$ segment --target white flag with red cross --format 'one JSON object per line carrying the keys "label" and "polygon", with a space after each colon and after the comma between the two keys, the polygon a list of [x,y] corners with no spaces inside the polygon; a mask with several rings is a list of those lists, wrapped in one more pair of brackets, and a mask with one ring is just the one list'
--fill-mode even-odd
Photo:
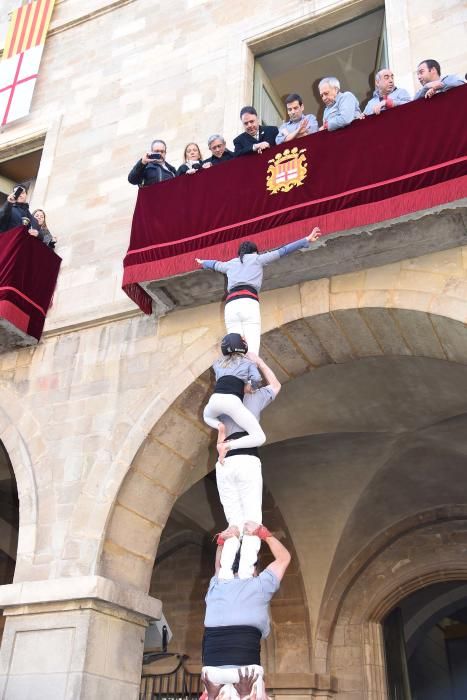
{"label": "white flag with red cross", "polygon": [[18,8],[11,13],[2,59],[0,63],[0,127],[28,114],[37,77],[48,27],[52,13],[55,0],[35,0]]}

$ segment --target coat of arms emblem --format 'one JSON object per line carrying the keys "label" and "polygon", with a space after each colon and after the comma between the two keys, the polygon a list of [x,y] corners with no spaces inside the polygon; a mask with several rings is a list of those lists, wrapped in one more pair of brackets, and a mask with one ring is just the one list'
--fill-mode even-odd
{"label": "coat of arms emblem", "polygon": [[268,161],[268,167],[266,183],[267,189],[271,194],[282,192],[288,192],[294,187],[302,185],[307,173],[306,148],[300,149],[294,147],[291,149],[286,149]]}

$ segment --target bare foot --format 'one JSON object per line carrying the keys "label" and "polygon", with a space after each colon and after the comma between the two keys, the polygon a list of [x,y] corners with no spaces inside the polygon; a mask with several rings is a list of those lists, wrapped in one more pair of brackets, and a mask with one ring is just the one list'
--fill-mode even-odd
{"label": "bare foot", "polygon": [[224,424],[220,422],[219,424],[218,431],[218,437],[217,442],[220,443],[225,441],[226,433],[225,425]]}
{"label": "bare foot", "polygon": [[228,442],[218,442],[217,445],[217,449],[219,457],[219,460],[220,464],[223,464],[226,453],[229,451],[230,447],[230,443]]}

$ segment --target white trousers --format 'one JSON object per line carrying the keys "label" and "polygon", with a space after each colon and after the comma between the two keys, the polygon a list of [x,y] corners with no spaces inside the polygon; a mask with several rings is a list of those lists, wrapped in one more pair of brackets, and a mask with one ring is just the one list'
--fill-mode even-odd
{"label": "white trousers", "polygon": [[[202,667],[202,676],[206,675],[211,682],[224,686],[231,685],[230,692],[222,693],[222,697],[233,698],[239,697],[233,685],[239,681],[239,675],[238,670],[241,669],[244,676],[246,671],[250,674],[252,670],[258,678],[253,687],[257,699],[260,700],[265,697],[264,676],[264,671],[262,666],[254,664],[248,666],[235,668],[229,668],[206,666]],[[230,689],[226,688],[227,692]]]}
{"label": "white trousers", "polygon": [[258,421],[255,417],[244,405],[240,398],[232,394],[226,394],[214,393],[211,396],[203,412],[203,417],[206,423],[211,427],[217,430],[220,424],[218,417],[224,414],[232,418],[235,423],[248,433],[246,436],[230,441],[231,447],[233,449],[256,447],[261,445],[265,442],[266,437]]}
{"label": "white trousers", "polygon": [[238,333],[247,339],[248,349],[256,354],[259,354],[261,330],[261,324],[260,305],[258,301],[248,298],[239,298],[225,304],[225,309],[224,314],[227,333]]}
{"label": "white trousers", "polygon": [[[216,478],[219,495],[229,527],[235,525],[242,534],[245,521],[252,521],[258,523],[262,523],[262,492],[263,484],[260,458],[250,455],[235,455],[230,457],[226,457],[223,464],[216,462]],[[239,567],[238,574],[239,578],[250,578],[253,574],[261,542],[258,536],[243,535],[241,546]],[[233,578],[232,566],[240,544],[236,536],[227,539],[223,547],[220,564],[219,578],[226,579]]]}

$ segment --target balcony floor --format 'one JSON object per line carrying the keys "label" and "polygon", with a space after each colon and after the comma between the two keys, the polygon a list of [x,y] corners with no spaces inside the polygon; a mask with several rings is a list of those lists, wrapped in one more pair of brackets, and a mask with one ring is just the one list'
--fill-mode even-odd
{"label": "balcony floor", "polygon": [[[380,266],[467,244],[467,198],[369,226],[334,233],[323,239],[310,250],[294,254],[266,267],[262,291],[286,287],[303,282],[357,271]],[[223,275],[204,270],[199,270],[165,279],[140,283],[155,302],[156,314],[178,308],[186,308],[219,301],[225,291]]]}

